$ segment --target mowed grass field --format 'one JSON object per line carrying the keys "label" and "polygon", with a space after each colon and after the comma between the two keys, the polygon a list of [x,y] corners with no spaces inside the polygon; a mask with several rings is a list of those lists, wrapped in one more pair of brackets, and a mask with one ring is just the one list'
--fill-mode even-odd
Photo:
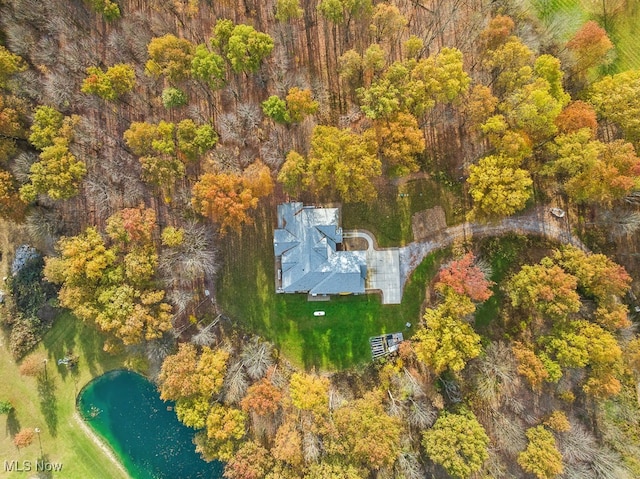
{"label": "mowed grass field", "polygon": [[[0,352],[0,399],[11,401],[15,409],[9,416],[0,415],[0,478],[53,477],[68,479],[118,479],[127,477],[116,464],[111,461],[82,429],[75,415],[75,398],[80,389],[93,378],[109,370],[123,367],[124,357],[108,355],[102,351],[102,339],[94,329],[81,323],[69,314],[62,314],[56,321],[36,351],[47,356],[46,377],[35,378],[21,376],[7,348],[7,338],[3,336]],[[13,443],[13,437],[21,428],[40,428],[41,450],[38,438],[28,447],[18,450]],[[36,476],[35,461],[43,458],[48,462],[62,464],[62,471],[50,475]],[[26,461],[32,461],[32,472],[5,471],[5,461]],[[62,358],[70,351],[79,356],[79,362],[74,370],[68,370],[66,366],[57,366],[57,360]]]}
{"label": "mowed grass field", "polygon": [[411,218],[414,213],[438,206],[442,206],[449,226],[463,222],[464,212],[461,191],[455,191],[454,188],[460,188],[460,184],[453,185],[449,188],[445,188],[441,183],[429,178],[421,178],[404,182],[399,185],[388,184],[381,186],[378,190],[378,196],[373,202],[344,204],[342,211],[343,228],[348,229],[364,229],[374,232],[379,247],[402,246],[413,241],[413,235],[411,227]]}
{"label": "mowed grass field", "polygon": [[638,40],[640,33],[640,0],[527,0],[531,6],[531,9],[547,28],[557,41],[567,42],[586,21],[593,20],[605,29],[615,46],[615,58],[612,64],[607,67],[607,73],[616,73],[632,69],[640,68],[640,48],[638,48]]}
{"label": "mowed grass field", "polygon": [[[308,302],[306,295],[281,295],[275,293],[275,273],[272,241],[275,222],[275,204],[262,203],[257,212],[255,225],[245,227],[240,235],[234,235],[227,240],[222,255],[225,261],[218,285],[217,298],[223,310],[249,332],[254,332],[268,339],[294,364],[308,369],[337,370],[356,366],[370,361],[369,337],[391,332],[401,331],[407,336],[411,335],[420,317],[420,309],[424,300],[426,283],[434,276],[447,252],[437,252],[426,258],[416,270],[405,288],[402,305],[382,305],[378,295],[332,297],[330,302]],[[325,316],[317,317],[312,313],[318,310],[325,311]],[[409,329],[404,324],[408,322],[413,324]]]}
{"label": "mowed grass field", "polygon": [[632,69],[636,69],[640,68],[640,49],[639,45],[640,31],[640,0],[628,0],[621,11],[608,20],[607,25],[607,30],[611,39],[616,47],[617,57],[613,64],[611,73],[617,73]]}

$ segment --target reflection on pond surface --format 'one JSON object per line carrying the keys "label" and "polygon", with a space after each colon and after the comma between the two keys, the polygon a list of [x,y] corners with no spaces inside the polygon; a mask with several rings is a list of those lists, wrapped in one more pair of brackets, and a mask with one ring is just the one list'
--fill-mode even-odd
{"label": "reflection on pond surface", "polygon": [[79,411],[92,428],[112,447],[134,479],[214,479],[222,477],[222,463],[207,463],[200,459],[192,442],[194,431],[181,424],[170,407],[174,404],[166,403],[161,400],[154,384],[138,374],[128,371],[120,370],[107,373],[88,384],[81,392],[78,398]]}

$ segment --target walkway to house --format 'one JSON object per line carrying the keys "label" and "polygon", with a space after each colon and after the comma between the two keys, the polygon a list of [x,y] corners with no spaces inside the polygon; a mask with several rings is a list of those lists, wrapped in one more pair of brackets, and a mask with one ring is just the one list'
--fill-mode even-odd
{"label": "walkway to house", "polygon": [[366,252],[367,276],[365,282],[365,289],[369,292],[380,291],[382,294],[382,304],[400,304],[402,297],[402,290],[400,261],[398,248],[393,248],[377,249],[375,240],[372,234],[365,230],[357,229],[343,231],[343,238],[362,238],[366,240],[368,244]]}

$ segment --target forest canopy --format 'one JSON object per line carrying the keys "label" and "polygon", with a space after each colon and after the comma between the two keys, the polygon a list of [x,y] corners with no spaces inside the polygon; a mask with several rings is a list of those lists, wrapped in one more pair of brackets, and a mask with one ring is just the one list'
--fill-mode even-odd
{"label": "forest canopy", "polygon": [[[224,476],[230,479],[484,477],[627,479],[640,476],[637,387],[640,380],[640,342],[636,325],[640,188],[640,65],[624,19],[637,23],[636,12],[623,2],[579,4],[569,23],[558,6],[539,2],[405,2],[358,0],[207,2],[195,0],[152,2],[6,0],[0,4],[0,215],[12,231],[27,236],[42,254],[23,273],[7,272],[9,297],[0,318],[15,357],[27,355],[61,311],[94,329],[103,348],[156,380],[161,399],[174,402],[177,419],[193,430],[195,448],[205,461],[224,461]],[[345,231],[361,228],[377,239],[363,255],[388,247],[396,254],[403,298],[401,305],[383,305],[376,290],[363,297],[332,297],[317,317],[303,295],[276,295],[278,276],[287,265],[273,263],[273,234],[279,202],[338,206]],[[403,330],[404,340],[392,355],[369,362],[369,337]],[[337,250],[364,250],[363,238],[346,235]],[[38,380],[38,355],[25,358],[22,372]],[[26,428],[13,444],[27,448],[34,437]],[[324,238],[313,250],[320,256],[332,239]]]}

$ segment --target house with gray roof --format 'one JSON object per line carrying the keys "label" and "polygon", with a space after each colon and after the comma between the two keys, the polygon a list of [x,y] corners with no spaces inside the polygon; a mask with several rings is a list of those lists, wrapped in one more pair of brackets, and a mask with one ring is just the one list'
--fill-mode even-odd
{"label": "house with gray roof", "polygon": [[274,250],[276,262],[276,292],[281,293],[308,293],[312,295],[351,294],[365,294],[365,282],[367,275],[367,260],[365,251],[342,251],[341,245],[343,238],[342,229],[340,225],[340,213],[338,208],[320,208],[312,206],[305,206],[300,202],[278,204],[277,211],[277,228],[274,232]]}

